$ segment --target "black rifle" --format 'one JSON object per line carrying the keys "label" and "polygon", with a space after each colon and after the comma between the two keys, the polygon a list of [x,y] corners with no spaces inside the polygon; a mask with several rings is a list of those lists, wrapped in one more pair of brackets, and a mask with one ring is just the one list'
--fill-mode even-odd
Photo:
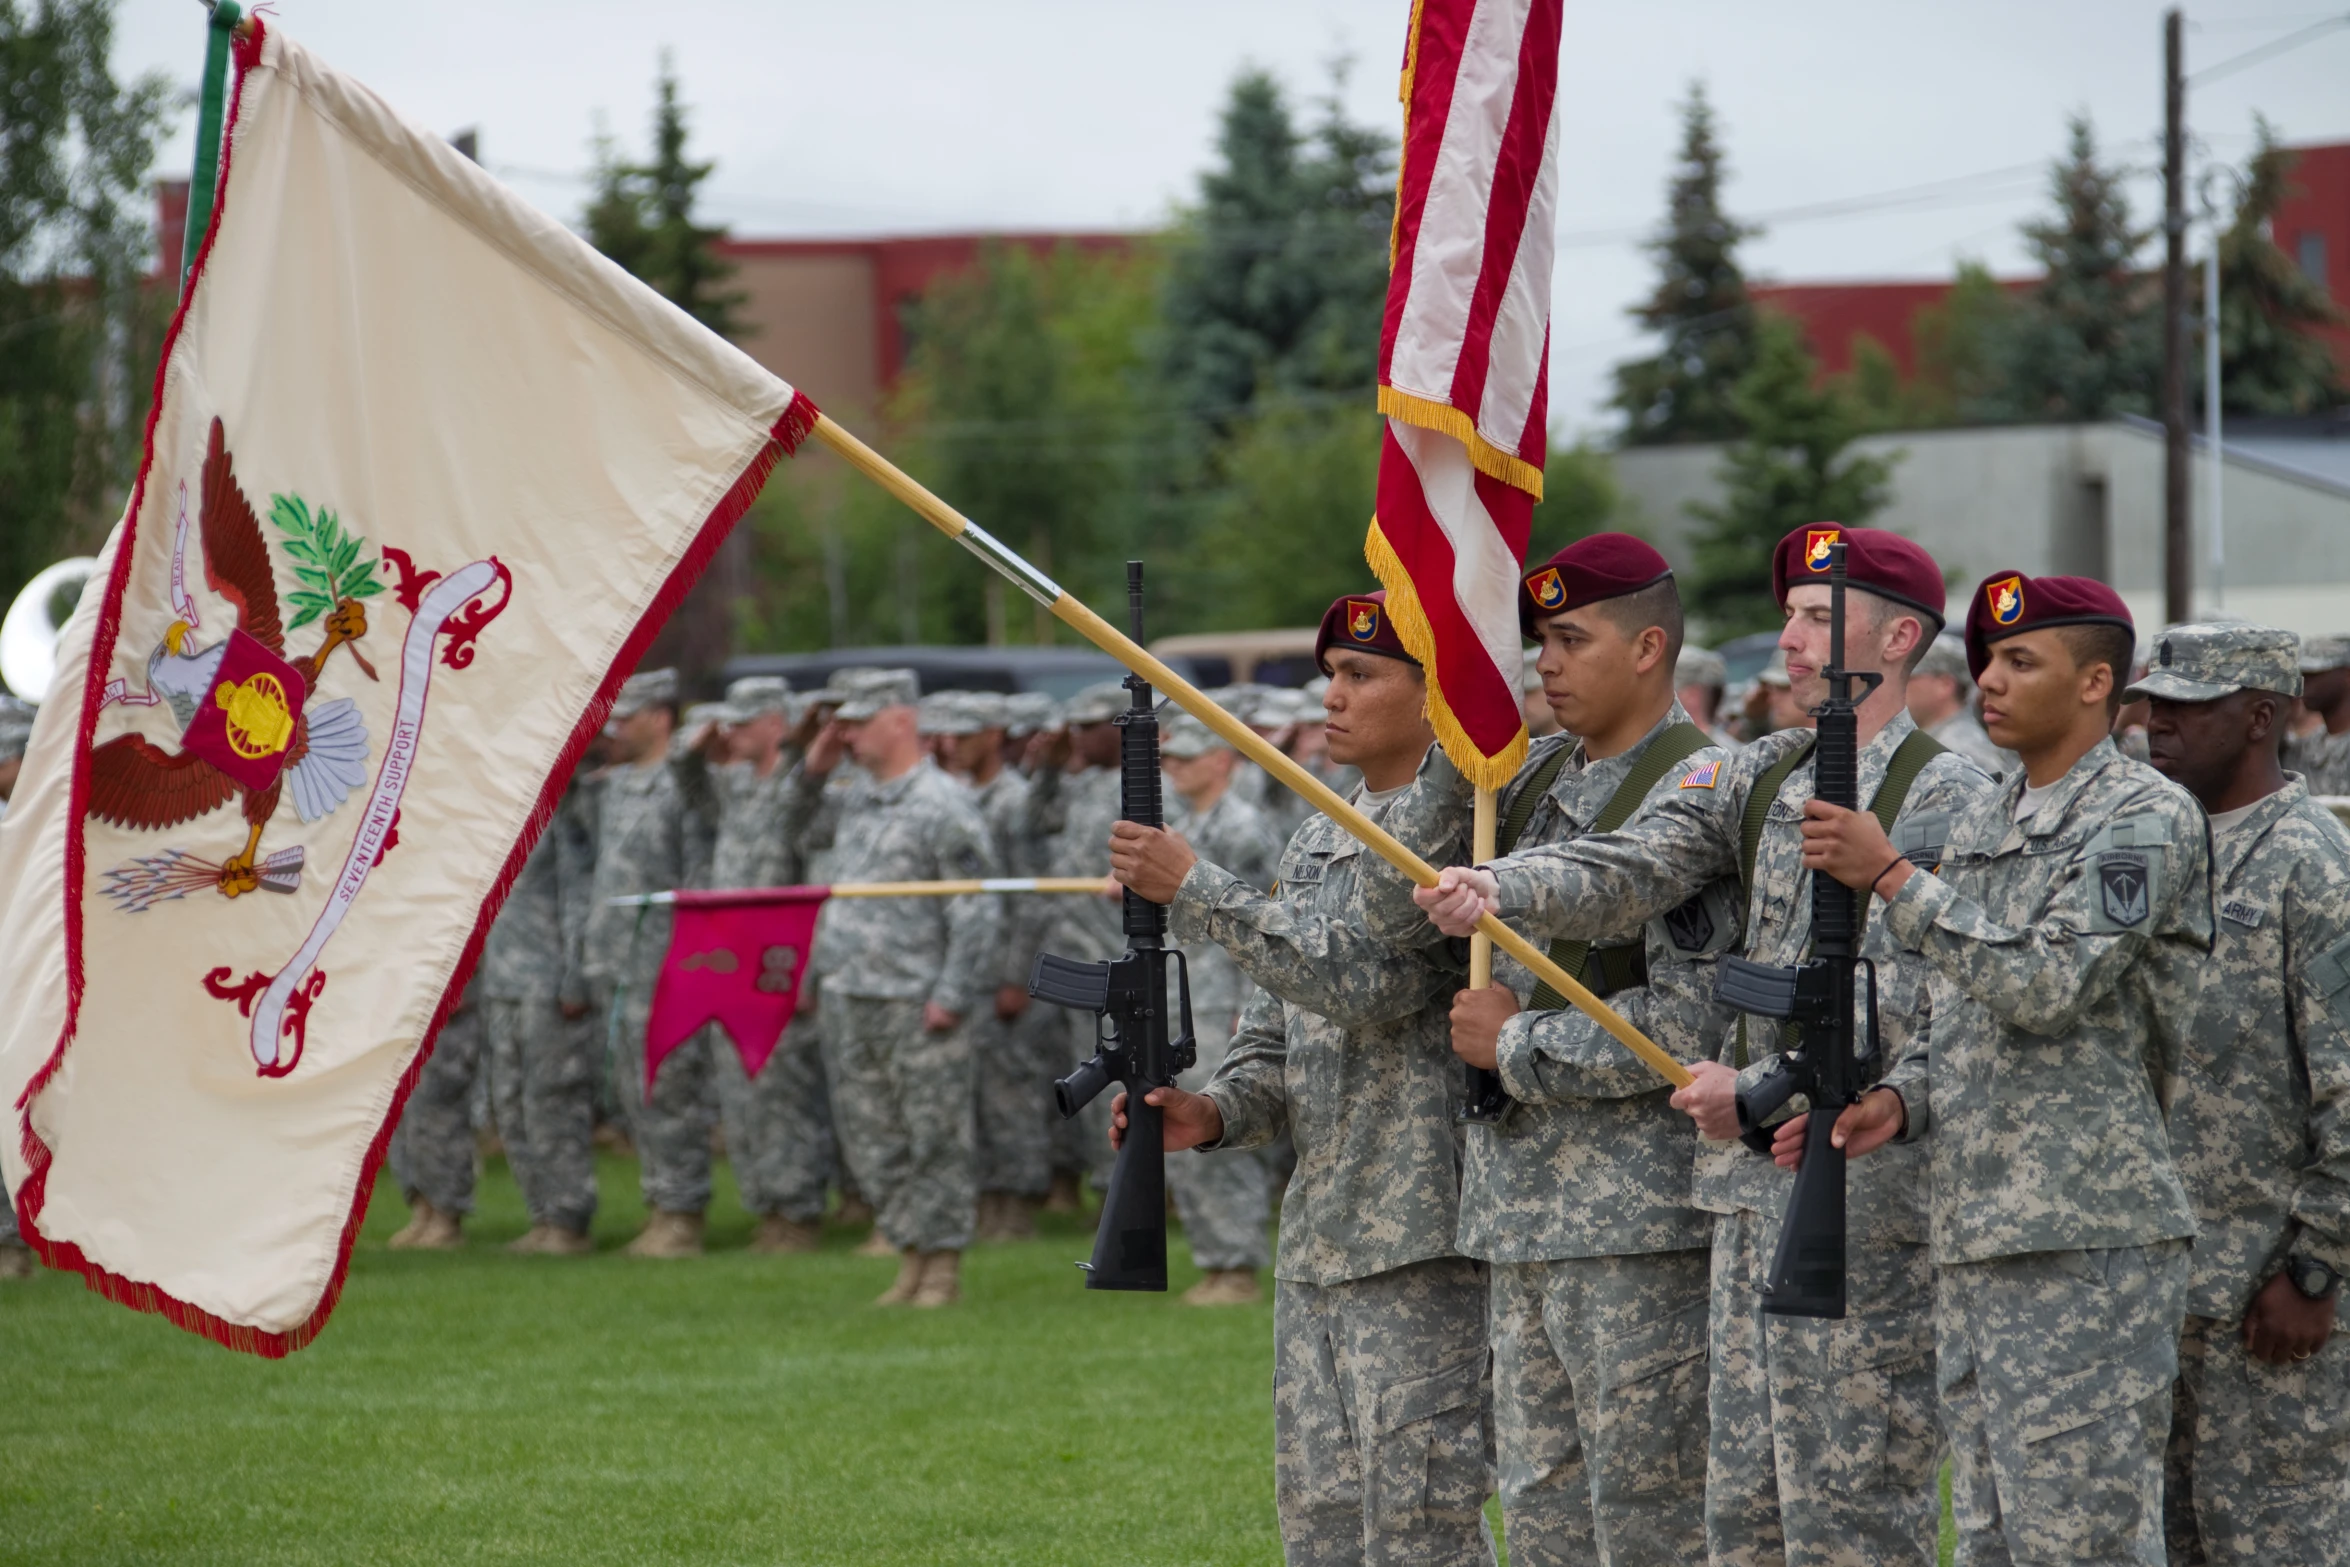
{"label": "black rifle", "polygon": [[[1802,1162],[1783,1218],[1781,1238],[1760,1292],[1765,1313],[1841,1320],[1846,1314],[1846,1154],[1830,1141],[1839,1115],[1862,1094],[1861,1065],[1878,1047],[1874,966],[1859,957],[1863,894],[1816,870],[1812,875],[1812,952],[1806,963],[1790,968],[1761,965],[1735,956],[1724,958],[1717,984],[1717,998],[1741,1011],[1791,1022],[1796,1041],[1736,1103],[1742,1141],[1767,1157],[1773,1133],[1764,1123],[1799,1092],[1806,1097],[1810,1113]],[[1827,701],[1812,712],[1817,719],[1815,797],[1848,810],[1858,810],[1858,706],[1882,680],[1882,674],[1845,669],[1846,546],[1840,539],[1830,544],[1831,630]],[[1856,1048],[1854,992],[1857,974],[1868,971],[1866,1048]]]}
{"label": "black rifle", "polygon": [[[1150,1089],[1169,1085],[1196,1060],[1186,964],[1181,951],[1165,947],[1166,910],[1128,890],[1123,893],[1123,921],[1129,949],[1116,960],[1086,963],[1040,953],[1032,969],[1028,993],[1040,1001],[1097,1014],[1097,1053],[1053,1086],[1061,1116],[1074,1117],[1113,1081],[1127,1091],[1127,1124],[1101,1214],[1086,1280],[1087,1289],[1161,1291],[1167,1290],[1165,1152],[1162,1110],[1143,1101]],[[1158,720],[1149,683],[1131,672],[1123,682],[1131,694],[1130,708],[1114,720],[1121,732],[1121,819],[1154,829],[1163,825]],[[1127,568],[1132,634],[1138,644],[1144,637],[1142,562],[1130,561]],[[1167,960],[1176,963],[1180,1032],[1170,1038]]]}

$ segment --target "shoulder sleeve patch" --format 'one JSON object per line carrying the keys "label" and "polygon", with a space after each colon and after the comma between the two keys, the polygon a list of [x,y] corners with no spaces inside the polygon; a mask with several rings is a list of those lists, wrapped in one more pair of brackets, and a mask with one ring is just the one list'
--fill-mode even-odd
{"label": "shoulder sleeve patch", "polygon": [[1650,929],[1679,959],[1693,960],[1718,954],[1736,944],[1741,933],[1740,885],[1732,879],[1711,883],[1681,905],[1653,919]]}
{"label": "shoulder sleeve patch", "polygon": [[2350,990],[2350,936],[2346,936],[2309,960],[2308,973],[2311,986],[2341,1012],[2349,999],[2343,993]]}
{"label": "shoulder sleeve patch", "polygon": [[1698,763],[1685,773],[1678,786],[1681,790],[1717,788],[1723,763],[1718,759]]}
{"label": "shoulder sleeve patch", "polygon": [[1938,869],[1943,860],[1951,823],[1951,813],[1940,810],[1908,812],[1896,820],[1890,839],[1895,850],[1914,865],[1931,873]]}

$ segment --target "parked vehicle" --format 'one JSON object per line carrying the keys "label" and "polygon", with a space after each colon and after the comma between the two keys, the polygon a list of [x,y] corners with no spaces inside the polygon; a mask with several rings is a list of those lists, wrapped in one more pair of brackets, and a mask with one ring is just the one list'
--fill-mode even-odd
{"label": "parked vehicle", "polygon": [[1302,686],[1320,674],[1313,658],[1317,627],[1194,633],[1162,637],[1151,643],[1151,651],[1172,663],[1187,658],[1197,672],[1193,678],[1203,685],[1216,686],[1245,682],[1291,687]]}
{"label": "parked vehicle", "polygon": [[[947,689],[1045,693],[1062,700],[1091,684],[1122,679],[1126,670],[1109,656],[1091,648],[1052,646],[1008,646],[990,647],[903,645],[831,649],[804,653],[742,655],[728,661],[722,672],[723,683],[751,675],[782,676],[796,690],[818,689],[839,669],[862,666],[914,669],[924,692]],[[1198,683],[1200,676],[1191,658],[1161,655],[1177,672]]]}

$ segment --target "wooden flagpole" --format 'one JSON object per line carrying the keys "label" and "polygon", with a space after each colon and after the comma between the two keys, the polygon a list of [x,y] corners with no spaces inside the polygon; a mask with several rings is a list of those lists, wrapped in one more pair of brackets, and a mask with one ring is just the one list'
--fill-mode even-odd
{"label": "wooden flagpole", "polygon": [[[810,894],[820,892],[831,898],[950,897],[997,893],[1013,893],[1110,896],[1122,890],[1116,882],[1107,878],[979,878],[925,881],[852,883],[772,888],[724,889],[724,895],[733,901],[750,902],[765,894]],[[675,891],[615,897],[607,901],[613,907],[670,905],[679,901]]]}
{"label": "wooden flagpole", "polygon": [[[1475,863],[1482,864],[1494,858],[1497,845],[1497,791],[1478,786],[1474,798],[1472,832],[1472,852]],[[1469,957],[1469,984],[1472,989],[1488,989],[1492,982],[1492,941],[1480,930],[1472,936]]]}
{"label": "wooden flagpole", "polygon": [[[1006,577],[1086,639],[1134,671],[1420,886],[1434,886],[1439,873],[1316,777],[985,530],[969,521],[834,421],[820,414],[812,432],[862,473]],[[1685,1067],[1522,937],[1491,915],[1482,916],[1477,930],[1598,1023],[1661,1076],[1678,1087],[1692,1081]]]}

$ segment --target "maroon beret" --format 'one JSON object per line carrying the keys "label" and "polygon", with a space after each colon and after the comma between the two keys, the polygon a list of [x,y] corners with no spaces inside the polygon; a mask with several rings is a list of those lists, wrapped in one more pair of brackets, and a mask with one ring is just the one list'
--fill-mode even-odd
{"label": "maroon beret", "polygon": [[1325,676],[1331,673],[1325,656],[1332,647],[1348,647],[1417,664],[1401,640],[1386,607],[1386,591],[1379,590],[1364,594],[1344,596],[1334,601],[1322,617],[1315,645],[1315,662]]}
{"label": "maroon beret", "polygon": [[1539,619],[1645,589],[1672,576],[1668,562],[1650,545],[1628,534],[1596,533],[1566,546],[1541,565],[1524,574],[1519,607],[1522,631],[1532,638]]}
{"label": "maroon beret", "polygon": [[[2016,571],[1999,571],[1986,578],[1973,593],[1965,623],[1965,642],[1970,671],[1979,679],[1990,662],[1989,645],[2010,635],[2054,626],[2100,624],[2116,626],[2135,637],[2134,621],[2123,599],[2110,586],[2091,578],[2072,576],[2029,577]],[[2117,679],[2127,679],[2127,671],[2117,671]]]}
{"label": "maroon beret", "polygon": [[1914,608],[1933,618],[1937,632],[1946,619],[1946,590],[1940,568],[1929,553],[1914,541],[1888,530],[1823,522],[1794,529],[1780,541],[1773,559],[1773,593],[1783,610],[1792,586],[1808,581],[1828,582],[1830,570],[1829,544],[1843,540],[1849,585]]}

